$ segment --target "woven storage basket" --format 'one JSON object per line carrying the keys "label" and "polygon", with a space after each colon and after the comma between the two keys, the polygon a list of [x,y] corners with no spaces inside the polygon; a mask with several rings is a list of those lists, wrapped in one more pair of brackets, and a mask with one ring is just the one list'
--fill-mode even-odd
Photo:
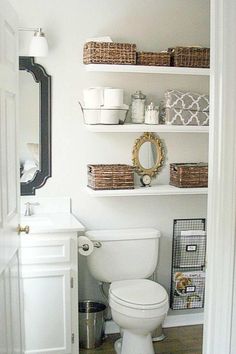
{"label": "woven storage basket", "polygon": [[201,187],[207,187],[208,185],[208,164],[204,163],[174,163],[170,164],[170,185],[171,185],[182,188]]}
{"label": "woven storage basket", "polygon": [[177,47],[175,48],[170,48],[169,51],[171,54],[171,65],[178,67],[188,67],[205,68],[209,68],[210,66],[210,50],[209,48],[187,47]]}
{"label": "woven storage basket", "polygon": [[167,52],[156,53],[152,52],[137,52],[137,65],[156,66],[170,66],[171,55]]}
{"label": "woven storage basket", "polygon": [[84,46],[83,56],[83,60],[84,64],[119,64],[136,65],[136,44],[123,43],[103,42],[87,42]]}
{"label": "woven storage basket", "polygon": [[133,167],[128,165],[120,164],[99,164],[95,165],[88,165],[88,187],[89,187],[95,190],[103,190],[124,189],[134,189],[134,176]]}

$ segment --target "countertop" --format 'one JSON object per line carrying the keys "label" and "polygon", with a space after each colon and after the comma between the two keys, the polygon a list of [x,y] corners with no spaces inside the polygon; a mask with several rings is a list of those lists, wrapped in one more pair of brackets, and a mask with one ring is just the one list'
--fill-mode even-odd
{"label": "countertop", "polygon": [[31,216],[21,216],[21,227],[28,225],[30,229],[29,234],[42,233],[49,233],[72,232],[77,232],[84,231],[85,229],[84,225],[80,223],[80,222],[72,213],[64,212],[57,212],[53,213],[45,213],[35,214]]}

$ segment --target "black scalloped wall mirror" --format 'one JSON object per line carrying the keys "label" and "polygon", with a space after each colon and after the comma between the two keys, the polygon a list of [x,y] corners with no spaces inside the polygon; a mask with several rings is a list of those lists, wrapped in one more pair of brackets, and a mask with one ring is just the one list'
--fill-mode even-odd
{"label": "black scalloped wall mirror", "polygon": [[43,186],[51,175],[51,76],[49,76],[43,66],[35,62],[33,57],[19,57],[19,127],[20,135],[19,142],[20,164],[21,195],[35,195],[35,191]]}

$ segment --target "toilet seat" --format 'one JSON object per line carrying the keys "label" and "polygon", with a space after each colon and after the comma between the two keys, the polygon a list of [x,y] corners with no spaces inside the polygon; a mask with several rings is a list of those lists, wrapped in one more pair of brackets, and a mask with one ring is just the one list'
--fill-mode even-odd
{"label": "toilet seat", "polygon": [[147,318],[152,318],[157,316],[162,315],[168,311],[168,295],[165,289],[161,285],[150,280],[144,279],[137,279],[133,280],[129,280],[119,281],[112,283],[109,292],[109,303],[112,308],[121,313],[128,315],[132,317]]}
{"label": "toilet seat", "polygon": [[137,279],[133,280],[116,281],[111,284],[109,293],[112,298],[118,303],[126,305],[133,308],[144,309],[152,309],[160,307],[161,304],[167,300],[168,300],[168,296],[166,290],[159,284],[153,281],[146,279]]}

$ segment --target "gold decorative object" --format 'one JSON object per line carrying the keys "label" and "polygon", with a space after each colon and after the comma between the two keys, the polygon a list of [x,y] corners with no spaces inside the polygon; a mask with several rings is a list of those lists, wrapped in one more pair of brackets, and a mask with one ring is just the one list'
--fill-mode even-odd
{"label": "gold decorative object", "polygon": [[[137,173],[142,176],[144,175],[148,175],[151,177],[155,177],[156,175],[160,170],[163,164],[164,160],[164,151],[161,140],[154,134],[149,132],[146,132],[137,139],[136,138],[135,144],[133,148],[132,155],[132,159],[134,168]],[[151,166],[144,166],[145,162],[141,161],[141,151],[144,146],[145,142],[151,144],[150,149],[151,152],[152,150],[153,160],[153,165]]]}

